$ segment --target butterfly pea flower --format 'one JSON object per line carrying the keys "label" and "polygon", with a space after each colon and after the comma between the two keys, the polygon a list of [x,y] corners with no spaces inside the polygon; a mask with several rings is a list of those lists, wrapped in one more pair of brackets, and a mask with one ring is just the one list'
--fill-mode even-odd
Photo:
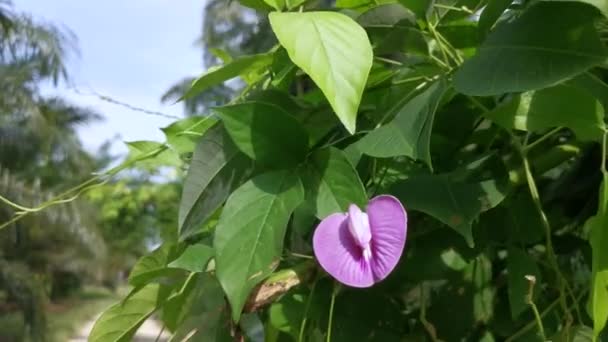
{"label": "butterfly pea flower", "polygon": [[350,205],[347,213],[334,213],[322,220],[315,230],[313,238],[313,247],[315,256],[322,268],[338,281],[348,286],[362,288],[369,287],[382,280],[392,271],[398,262],[404,249],[407,231],[407,214],[399,200],[392,196],[386,195],[381,195],[370,200],[364,213],[355,203]]}

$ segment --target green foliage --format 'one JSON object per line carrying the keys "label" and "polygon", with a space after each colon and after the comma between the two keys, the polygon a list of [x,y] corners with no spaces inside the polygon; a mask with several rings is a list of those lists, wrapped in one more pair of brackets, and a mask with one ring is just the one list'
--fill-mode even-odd
{"label": "green foliage", "polygon": [[[608,55],[608,50],[600,40],[592,22],[597,18],[597,11],[587,5],[576,2],[560,2],[554,3],[541,1],[531,7],[516,19],[498,26],[488,36],[475,56],[464,63],[455,75],[454,84],[457,90],[468,95],[484,96],[540,89],[566,80],[602,62]],[[555,21],[549,18],[560,17],[564,20]]]}
{"label": "green foliage", "polygon": [[122,302],[115,304],[105,311],[96,322],[88,338],[90,342],[117,341],[129,341],[143,322],[164,302],[168,294],[162,286],[157,284],[150,284]]}
{"label": "green foliage", "polygon": [[[176,341],[193,340],[336,341],[387,341],[420,340],[466,341],[603,340],[608,316],[607,236],[608,194],[606,106],[608,85],[605,5],[599,1],[538,1],[524,2],[464,0],[413,1],[240,1],[244,5],[261,11],[256,14],[234,2],[209,1],[207,18],[218,27],[207,27],[205,41],[214,61],[224,62],[199,78],[186,93],[188,100],[223,88],[234,94],[229,104],[208,101],[199,108],[208,108],[213,117],[191,117],[166,127],[167,143],[135,142],[129,162],[155,167],[170,165],[187,167],[178,212],[160,209],[177,203],[174,187],[145,188],[149,184],[112,183],[113,190],[92,189],[91,198],[106,198],[100,208],[107,221],[121,230],[101,229],[124,237],[125,250],[140,248],[135,239],[159,242],[139,223],[140,199],[155,209],[142,217],[174,215],[160,226],[164,232],[162,245],[134,265],[129,281],[135,287],[126,299],[107,310],[96,325],[92,340],[122,341],[130,338],[141,322],[156,312]],[[364,209],[369,199],[382,193],[397,196],[408,212],[407,244],[399,264],[385,280],[367,289],[337,286],[314,260],[311,236],[320,219],[345,210],[352,202]],[[257,19],[252,35],[243,18]],[[246,46],[250,38],[262,45]]]}
{"label": "green foliage", "polygon": [[288,171],[276,171],[256,176],[236,190],[228,199],[217,227],[214,242],[214,247],[216,251],[217,275],[232,306],[232,316],[237,322],[250,290],[258,283],[272,273],[278,265],[282,251],[286,225],[292,212],[304,200],[304,190],[299,179]]}
{"label": "green foliage", "polygon": [[272,12],[269,20],[280,43],[287,51],[292,61],[312,78],[312,79],[323,92],[341,122],[351,134],[355,132],[357,111],[372,63],[372,49],[365,31],[350,18],[342,14],[326,12],[282,13]]}
{"label": "green foliage", "polygon": [[263,165],[273,167],[292,167],[303,161],[307,151],[308,143],[308,138],[304,130],[294,117],[275,106],[257,102],[253,102],[216,108],[215,111],[222,121],[233,142],[246,155]]}

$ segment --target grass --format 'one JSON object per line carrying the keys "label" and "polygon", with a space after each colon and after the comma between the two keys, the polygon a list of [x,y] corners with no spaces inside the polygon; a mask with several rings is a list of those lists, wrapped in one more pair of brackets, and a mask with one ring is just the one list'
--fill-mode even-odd
{"label": "grass", "polygon": [[48,309],[48,336],[50,342],[63,342],[67,341],[72,337],[90,320],[109,306],[119,300],[120,296],[105,289],[97,288],[84,288],[81,292],[62,302],[57,304],[50,305]]}

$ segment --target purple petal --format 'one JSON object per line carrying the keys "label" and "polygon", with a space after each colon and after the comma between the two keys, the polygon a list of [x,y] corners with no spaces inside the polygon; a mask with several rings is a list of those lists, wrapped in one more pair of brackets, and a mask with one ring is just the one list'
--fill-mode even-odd
{"label": "purple petal", "polygon": [[367,250],[367,258],[368,260],[371,252],[369,245],[372,237],[370,228],[369,223],[368,215],[360,210],[358,206],[354,204],[349,205],[348,218],[348,227],[351,234],[357,245],[364,250],[364,257]]}
{"label": "purple petal", "polygon": [[387,195],[383,195],[373,198],[369,203],[367,209],[372,235],[372,255],[371,264],[375,282],[381,281],[392,271],[399,261],[405,245],[407,230],[407,215],[405,210],[398,199],[392,196]]}
{"label": "purple petal", "polygon": [[329,216],[321,221],[315,231],[313,238],[313,247],[316,258],[322,267],[332,276],[343,284],[354,287],[371,287],[374,283],[374,277],[372,270],[368,261],[364,260],[361,247],[358,246],[349,230],[348,224],[347,215],[341,213],[337,213]]}

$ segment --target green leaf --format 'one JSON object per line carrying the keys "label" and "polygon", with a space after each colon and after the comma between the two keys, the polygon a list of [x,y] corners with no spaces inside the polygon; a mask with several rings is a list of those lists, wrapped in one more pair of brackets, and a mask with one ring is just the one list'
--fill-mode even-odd
{"label": "green leaf", "polygon": [[286,296],[282,297],[280,301],[273,304],[272,305],[269,310],[269,321],[272,326],[281,331],[289,334],[295,338],[298,336],[300,325],[302,321],[305,308],[305,301],[307,298],[302,294],[287,294]]}
{"label": "green leaf", "polygon": [[[511,314],[514,320],[521,314],[529,308],[526,298],[529,291],[529,281],[524,277],[530,275],[534,276],[539,284],[541,283],[541,274],[534,258],[527,252],[518,248],[510,248],[508,251],[507,261],[508,279],[509,301],[511,310]],[[538,293],[538,291],[534,292],[535,298]]]}
{"label": "green leaf", "polygon": [[302,177],[305,183],[305,188],[307,192],[307,200],[311,202],[316,216],[322,219],[333,213],[340,212],[346,212],[349,205],[353,203],[363,207],[367,201],[365,189],[356,171],[350,163],[346,155],[341,150],[331,147],[314,152],[312,155]]}
{"label": "green leaf", "polygon": [[358,24],[344,14],[329,12],[284,13],[272,12],[269,17],[272,28],[281,44],[287,51],[292,61],[309,75],[326,97],[339,119],[351,134],[355,132],[357,112],[372,64],[373,55],[372,48],[366,33]]}
{"label": "green leaf", "polygon": [[143,286],[148,283],[159,277],[172,274],[172,270],[167,269],[167,264],[178,256],[181,250],[178,246],[171,244],[164,244],[151,253],[139,259],[132,269],[128,279],[129,284],[135,287]]}
{"label": "green leaf", "polygon": [[488,180],[480,182],[464,182],[456,181],[449,173],[439,175],[425,175],[413,176],[394,185],[389,192],[400,199],[405,207],[409,210],[421,211],[435,218],[454,229],[463,236],[469,245],[473,247],[472,224],[479,214],[496,206],[504,199],[505,195],[495,180]]}
{"label": "green leaf", "polygon": [[216,278],[207,273],[197,275],[193,288],[183,300],[183,304],[179,311],[178,326],[169,342],[192,341],[227,341],[219,337],[225,334],[225,330],[227,330],[228,320],[226,316],[227,310],[224,299],[222,289]]}
{"label": "green leaf", "polygon": [[365,154],[375,157],[385,157],[406,156],[424,161],[431,167],[430,140],[435,113],[446,90],[446,83],[442,80],[432,84],[429,88],[412,99],[398,102],[391,110],[398,112],[393,120],[387,124],[378,128],[364,136],[357,144],[359,150]]}
{"label": "green leaf", "polygon": [[300,181],[293,171],[286,170],[267,173],[255,177],[240,187],[231,195],[226,204],[216,230],[214,245],[216,252],[216,265],[217,275],[232,307],[232,318],[238,322],[243,307],[251,289],[271,273],[277,266],[281,256],[286,228],[291,213],[304,199],[304,190]]}
{"label": "green leaf", "polygon": [[264,165],[279,167],[292,167],[303,161],[308,150],[308,137],[305,131],[295,118],[277,106],[259,102],[248,102],[239,104],[215,108],[214,110],[221,118],[227,131],[238,148],[248,156]]}
{"label": "green leaf", "polygon": [[399,3],[410,10],[415,14],[418,19],[426,21],[429,12],[432,6],[433,2],[432,0],[398,0]]}
{"label": "green leaf", "polygon": [[481,36],[483,37],[490,31],[502,14],[511,4],[514,0],[489,0],[488,3],[483,10],[479,18],[478,28]]}
{"label": "green leaf", "polygon": [[252,167],[251,161],[236,148],[222,126],[218,124],[207,131],[197,145],[185,180],[179,211],[179,217],[180,237],[185,238],[197,233],[197,229],[222,205],[232,191],[238,187],[250,174]]}
{"label": "green leaf", "polygon": [[192,272],[203,272],[209,261],[213,256],[214,252],[213,248],[203,244],[195,244],[187,247],[182,254],[170,263],[169,262],[168,267],[173,268],[180,268]]}
{"label": "green leaf", "polygon": [[192,153],[197,142],[205,132],[215,124],[217,120],[211,117],[194,116],[177,121],[162,129],[166,137],[168,143],[178,154]]}
{"label": "green leaf", "polygon": [[597,8],[604,16],[608,17],[608,0],[544,0],[547,1],[566,1],[571,2],[569,1],[574,1],[586,4],[588,4]]}
{"label": "green leaf", "polygon": [[256,55],[244,56],[237,58],[222,66],[208,70],[207,72],[193,82],[191,87],[180,100],[190,98],[212,87],[239,76],[245,76],[253,72],[269,67],[273,60],[273,53],[265,53]]}
{"label": "green leaf", "polygon": [[590,314],[593,319],[594,336],[598,337],[606,325],[608,318],[608,235],[606,228],[608,225],[608,175],[604,174],[603,181],[600,190],[597,214],[589,219],[585,224],[590,234],[590,242],[592,250],[592,280],[591,291],[589,301]]}
{"label": "green leaf", "polygon": [[127,158],[127,162],[136,162],[137,165],[149,168],[157,168],[161,166],[181,166],[181,162],[178,156],[172,151],[168,149],[161,143],[153,141],[134,141],[132,142],[126,142],[129,152]]}
{"label": "green leaf", "polygon": [[373,7],[357,17],[356,22],[365,28],[377,26],[383,26],[388,27],[396,24],[401,21],[407,22],[415,25],[415,18],[410,11],[406,10],[403,6],[395,3],[390,3]]}
{"label": "green leaf", "polygon": [[585,91],[569,85],[560,85],[553,87],[524,93],[516,96],[509,102],[496,108],[492,111],[483,115],[507,129],[515,129],[538,132],[551,127],[567,127],[573,130],[578,138],[585,140],[598,140],[602,137],[605,127],[603,106],[597,99]]}
{"label": "green leaf", "polygon": [[239,325],[248,341],[255,342],[265,342],[265,337],[264,326],[258,314],[259,313],[252,313],[244,314],[241,318]]}
{"label": "green leaf", "polygon": [[264,0],[264,2],[277,10],[282,10],[285,6],[285,0]]}
{"label": "green leaf", "polygon": [[571,85],[577,87],[586,91],[600,101],[604,107],[604,111],[608,109],[608,85],[597,76],[589,72],[585,72],[570,80],[565,84]]}
{"label": "green leaf", "polygon": [[454,83],[456,90],[464,94],[481,96],[496,95],[504,93],[534,90],[551,86],[572,77],[605,60],[608,56],[608,50],[601,42],[593,23],[597,13],[591,6],[575,2],[539,2],[531,7],[515,20],[498,25],[488,36],[485,42],[480,46],[476,55],[464,63],[454,76]]}
{"label": "green leaf", "polygon": [[130,341],[137,330],[146,319],[164,303],[169,293],[168,291],[157,284],[149,284],[123,302],[115,304],[105,311],[96,322],[88,338],[89,342],[123,342]]}

